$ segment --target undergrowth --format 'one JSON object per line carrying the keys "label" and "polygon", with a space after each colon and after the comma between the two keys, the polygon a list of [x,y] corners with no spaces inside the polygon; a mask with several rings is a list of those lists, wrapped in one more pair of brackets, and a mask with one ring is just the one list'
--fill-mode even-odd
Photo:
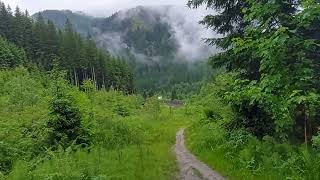
{"label": "undergrowth", "polygon": [[[45,75],[30,74],[24,68],[13,71],[0,71],[0,154],[0,179],[24,180],[29,179],[137,179],[172,179],[176,177],[177,169],[175,158],[172,148],[175,142],[176,130],[189,124],[191,116],[185,116],[185,109],[171,109],[154,98],[150,98],[145,103],[142,97],[134,95],[125,95],[121,92],[111,91],[98,91],[87,81],[84,92],[60,79],[52,80]],[[56,105],[51,110],[51,104],[56,99],[58,90],[65,95],[57,97],[68,97],[62,104],[63,109]],[[79,143],[79,138],[83,138],[84,134],[86,139],[86,147]],[[61,128],[61,122],[66,123],[63,127],[68,126],[67,132]],[[52,121],[53,117],[55,124],[48,126],[48,122]],[[76,127],[76,132],[71,128]],[[18,89],[12,92],[14,88]]]}
{"label": "undergrowth", "polygon": [[223,82],[218,79],[215,84],[210,84],[203,88],[201,93],[192,99],[190,107],[197,116],[197,121],[192,124],[186,131],[186,137],[187,147],[197,156],[211,167],[229,179],[266,179],[270,180],[279,179],[309,179],[311,180],[320,179],[320,159],[318,137],[314,137],[313,141],[313,145],[309,144],[307,149],[305,144],[293,144],[288,141],[281,141],[270,136],[264,136],[261,140],[253,135],[244,128],[230,129],[229,125],[231,121],[237,118],[235,113],[226,102],[222,100],[222,95],[218,93],[227,87],[225,78]]}

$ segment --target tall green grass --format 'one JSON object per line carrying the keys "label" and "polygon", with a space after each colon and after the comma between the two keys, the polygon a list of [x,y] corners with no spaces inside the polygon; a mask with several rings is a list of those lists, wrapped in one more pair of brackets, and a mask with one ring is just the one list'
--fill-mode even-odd
{"label": "tall green grass", "polygon": [[244,129],[240,129],[230,128],[228,125],[230,121],[234,120],[236,115],[223,98],[225,90],[230,86],[226,84],[232,81],[222,77],[217,79],[215,83],[204,86],[199,95],[191,99],[190,108],[190,113],[195,115],[196,121],[186,130],[186,139],[187,147],[197,156],[211,167],[230,179],[244,179],[253,180],[260,179],[264,180],[301,179],[316,180],[320,179],[320,149],[317,145],[317,138],[314,138],[313,145],[309,144],[308,149],[306,149],[305,144],[300,145],[292,144],[287,141],[280,141],[270,136],[266,136],[260,139],[254,136]]}
{"label": "tall green grass", "polygon": [[[171,110],[162,104],[156,116],[154,110],[149,107],[148,103],[145,106],[137,109],[129,113],[130,115],[124,117],[112,109],[105,110],[111,114],[106,118],[102,112],[97,111],[95,117],[96,121],[92,128],[93,146],[87,149],[77,150],[75,152],[73,147],[66,151],[61,150],[56,152],[49,151],[44,158],[29,162],[20,160],[15,163],[13,170],[8,177],[8,179],[103,179],[157,179],[162,180],[175,178],[178,171],[176,164],[175,157],[172,148],[175,142],[175,134],[179,128],[187,126],[191,120],[184,116],[184,109],[175,109]],[[132,108],[127,109],[132,110]]]}
{"label": "tall green grass", "polygon": [[264,180],[293,179],[302,179],[315,180],[320,179],[320,154],[317,154],[310,146],[307,150],[304,145],[295,145],[285,142],[281,143],[272,138],[267,136],[260,140],[245,131],[241,130],[227,132],[221,122],[221,120],[211,121],[213,120],[202,120],[195,123],[186,130],[186,137],[187,147],[197,156],[211,167],[229,179],[244,179],[253,180],[260,179]]}
{"label": "tall green grass", "polygon": [[[0,179],[26,180],[31,179],[137,179],[175,179],[178,170],[172,148],[175,142],[175,135],[179,128],[188,126],[192,120],[191,116],[185,116],[185,109],[171,109],[153,98],[145,102],[142,97],[134,95],[125,95],[121,92],[111,91],[97,91],[93,89],[83,92],[61,80],[53,81],[49,76],[39,73],[30,74],[26,69],[19,69],[11,71],[0,70]],[[66,149],[58,146],[53,149],[47,144],[48,134],[47,124],[50,117],[50,103],[57,88],[57,83],[64,93],[73,97],[75,106],[79,109],[81,118],[81,127],[87,131],[91,146],[85,147],[79,147],[74,143]]]}

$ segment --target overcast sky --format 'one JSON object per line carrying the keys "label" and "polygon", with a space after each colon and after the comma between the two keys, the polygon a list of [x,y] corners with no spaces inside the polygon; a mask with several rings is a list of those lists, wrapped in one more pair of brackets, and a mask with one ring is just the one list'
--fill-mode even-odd
{"label": "overcast sky", "polygon": [[22,9],[28,9],[31,15],[36,12],[48,9],[67,9],[75,11],[83,11],[91,14],[93,13],[97,15],[107,15],[116,11],[133,7],[140,5],[152,6],[161,5],[178,5],[185,6],[188,0],[2,0],[5,4],[9,4],[13,8],[18,5]]}

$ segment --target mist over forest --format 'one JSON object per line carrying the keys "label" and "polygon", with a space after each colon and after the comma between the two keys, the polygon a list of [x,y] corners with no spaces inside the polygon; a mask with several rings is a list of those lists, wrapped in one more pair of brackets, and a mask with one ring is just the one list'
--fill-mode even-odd
{"label": "mist over forest", "polygon": [[[50,20],[59,27],[63,28],[66,20],[69,19],[77,31],[84,37],[89,37],[96,42],[98,46],[106,50],[113,55],[123,57],[132,65],[134,72],[137,90],[140,92],[148,91],[148,93],[153,93],[165,90],[165,91],[172,92],[172,85],[178,85],[182,83],[189,84],[208,79],[208,75],[213,74],[207,67],[206,59],[211,55],[219,52],[218,48],[209,46],[205,43],[205,39],[213,36],[218,38],[218,35],[212,31],[199,24],[199,22],[204,16],[204,11],[195,11],[183,6],[171,6],[141,6],[116,12],[108,17],[95,17],[83,13],[66,10],[61,11],[51,10],[44,11],[40,13],[46,20]],[[194,63],[196,67],[202,66],[202,68],[194,68]],[[34,19],[40,14],[33,15]],[[180,73],[183,68],[185,73]]]}

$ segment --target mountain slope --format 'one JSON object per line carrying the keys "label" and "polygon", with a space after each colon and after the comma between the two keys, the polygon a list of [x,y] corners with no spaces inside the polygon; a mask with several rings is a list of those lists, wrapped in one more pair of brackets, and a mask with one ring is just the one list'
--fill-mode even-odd
{"label": "mountain slope", "polygon": [[74,27],[77,31],[79,33],[86,36],[89,33],[91,33],[91,25],[92,21],[94,18],[81,12],[73,12],[69,10],[47,10],[40,12],[35,14],[34,13],[33,18],[36,18],[39,14],[40,13],[44,18],[44,19],[52,21],[57,27],[62,28],[64,27],[67,20],[68,19],[71,21]]}
{"label": "mountain slope", "polygon": [[[173,55],[178,49],[178,43],[174,38],[174,34],[171,29],[170,24],[162,20],[163,14],[150,8],[146,7],[137,7],[137,8],[126,10],[128,11],[120,11],[105,19],[101,19],[97,20],[93,23],[95,30],[97,40],[101,42],[103,46],[107,47],[112,47],[115,53],[120,51],[126,49],[136,54],[142,54],[148,57],[167,56]],[[107,42],[114,42],[116,37],[120,37],[120,42],[112,44]],[[120,47],[116,47],[115,45],[120,45]]]}
{"label": "mountain slope", "polygon": [[170,6],[152,7],[144,7],[140,6],[127,10],[120,11],[107,18],[94,18],[83,14],[75,13],[68,11],[45,11],[41,12],[42,16],[60,26],[63,26],[63,20],[69,19],[79,32],[86,36],[85,32],[89,32],[92,39],[101,47],[115,55],[125,57],[135,69],[135,77],[137,88],[141,91],[147,89],[157,91],[165,89],[171,91],[172,85],[183,82],[190,83],[203,80],[208,74],[206,64],[202,62],[211,54],[215,52],[215,49],[206,45],[201,39],[208,35],[208,31],[203,31],[203,27],[200,26],[195,18],[185,16],[185,9]]}

